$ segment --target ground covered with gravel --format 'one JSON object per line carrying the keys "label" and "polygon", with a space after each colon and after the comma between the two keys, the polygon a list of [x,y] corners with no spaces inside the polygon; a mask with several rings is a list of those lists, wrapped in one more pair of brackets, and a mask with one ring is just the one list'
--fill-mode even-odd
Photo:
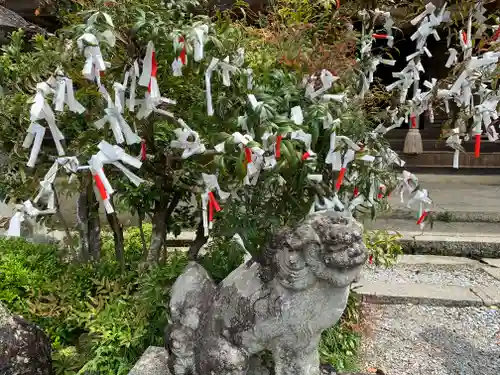
{"label": "ground covered with gravel", "polygon": [[462,308],[436,307],[421,305],[364,305],[367,331],[363,341],[363,360],[365,368],[371,367],[383,369],[387,375],[500,375],[500,310],[491,308],[478,308],[468,307]]}
{"label": "ground covered with gravel", "polygon": [[460,286],[462,287],[485,286],[485,287],[496,286],[500,289],[500,280],[496,279],[478,267],[466,265],[444,265],[422,264],[400,264],[390,268],[385,269],[381,267],[367,265],[364,270],[362,276],[363,280],[369,281],[380,281],[392,283],[419,283]]}

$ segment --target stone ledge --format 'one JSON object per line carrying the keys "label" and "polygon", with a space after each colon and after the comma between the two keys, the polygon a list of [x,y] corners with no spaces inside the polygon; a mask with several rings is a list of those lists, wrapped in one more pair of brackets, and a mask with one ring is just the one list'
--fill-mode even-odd
{"label": "stone ledge", "polygon": [[498,280],[500,280],[500,268],[495,267],[485,266],[486,267],[481,267],[481,269],[490,275],[494,278]]}
{"label": "stone ledge", "polygon": [[472,292],[476,294],[482,300],[484,305],[486,306],[499,305],[500,303],[500,291],[498,288],[492,287],[474,286],[476,287],[471,288]]}
{"label": "stone ledge", "polygon": [[[420,231],[400,231],[399,233],[403,236],[401,240],[404,252],[408,254],[435,255],[460,257],[471,256],[471,255],[482,258],[500,258],[500,235],[484,234],[471,235],[473,234],[464,235],[441,232],[431,232],[422,234]],[[172,247],[186,247],[192,242],[195,236],[195,232],[183,232],[179,237],[168,236],[167,241],[167,246]]]}
{"label": "stone ledge", "polygon": [[410,231],[405,230],[399,232],[402,236],[402,240],[410,240],[426,242],[436,241],[455,242],[493,243],[500,243],[500,235],[493,234],[489,233],[481,233],[473,234],[456,232],[458,233],[440,232],[432,232]]}
{"label": "stone ledge", "polygon": [[[455,222],[470,223],[474,222],[495,223],[500,223],[500,212],[476,212],[466,211],[444,210],[434,210],[434,220],[438,222]],[[381,214],[379,218],[411,220],[415,220],[416,212],[408,209],[395,209],[387,213]]]}
{"label": "stone ledge", "polygon": [[481,260],[486,263],[492,267],[500,268],[500,259],[496,259],[484,258]]}
{"label": "stone ledge", "polygon": [[361,296],[363,301],[368,303],[383,304],[421,304],[437,306],[452,306],[456,307],[475,306],[483,306],[485,303],[481,297],[469,288],[454,286],[446,286],[426,284],[409,284],[378,282],[367,282],[362,280],[358,283],[353,285],[353,290]]}
{"label": "stone ledge", "polygon": [[414,239],[400,239],[405,254],[422,254],[431,255],[454,256],[468,256],[494,258],[500,258],[500,238],[492,238],[488,236],[481,237],[479,236],[458,238],[458,237],[421,236]]}
{"label": "stone ledge", "polygon": [[[415,155],[408,155],[404,154],[402,158],[406,161],[405,168],[411,168],[416,167],[429,169],[430,170],[438,168],[448,168],[452,169],[454,153],[453,151],[425,151],[421,154]],[[496,169],[500,162],[500,153],[496,152],[497,153],[490,153],[481,155],[481,158],[475,158],[473,154],[460,154],[459,164],[462,169]]]}
{"label": "stone ledge", "polygon": [[461,266],[465,265],[481,267],[481,263],[475,260],[463,257],[446,256],[430,255],[410,255],[406,254],[399,257],[397,264],[408,265],[448,265]]}

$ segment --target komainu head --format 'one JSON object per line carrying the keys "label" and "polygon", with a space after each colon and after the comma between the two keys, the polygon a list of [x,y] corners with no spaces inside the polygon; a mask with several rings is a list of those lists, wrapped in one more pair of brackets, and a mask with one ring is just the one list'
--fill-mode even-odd
{"label": "komainu head", "polygon": [[334,211],[320,211],[308,216],[305,220],[294,227],[284,229],[274,235],[263,256],[262,262],[262,278],[266,282],[276,279],[285,287],[289,289],[300,290],[307,288],[319,279],[331,283],[333,287],[343,288],[352,283],[359,275],[362,267],[368,258],[367,250],[363,242],[363,228],[355,219],[343,216],[339,213]]}

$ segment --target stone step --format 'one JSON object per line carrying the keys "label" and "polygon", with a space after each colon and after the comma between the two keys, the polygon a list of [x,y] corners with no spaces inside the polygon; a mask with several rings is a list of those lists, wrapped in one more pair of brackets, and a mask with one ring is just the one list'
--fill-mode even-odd
{"label": "stone step", "polygon": [[[492,175],[424,174],[417,174],[421,188],[427,189],[433,202],[431,209],[434,213],[433,217],[440,221],[455,221],[466,222],[471,221],[500,222],[500,176]],[[393,211],[381,216],[403,219],[409,219],[413,220],[416,216],[415,207],[411,210],[402,203],[399,194],[394,194],[388,199]]]}
{"label": "stone step", "polygon": [[[454,210],[448,210],[441,208],[431,209],[432,220],[436,222],[455,223],[453,222],[468,223],[480,222],[485,223],[496,223],[500,225],[500,212],[491,211],[493,212],[481,212]],[[405,207],[393,209],[391,211],[383,213],[376,220],[387,219],[395,219],[415,221],[417,220],[418,212],[414,209],[409,209]]]}
{"label": "stone step", "polygon": [[193,231],[186,231],[180,233],[179,236],[175,236],[171,234],[167,235],[167,246],[172,247],[189,247],[189,246],[194,240],[197,234]]}
{"label": "stone step", "polygon": [[404,252],[408,254],[421,254],[474,257],[500,258],[500,225],[496,223],[453,222],[449,223],[445,222],[435,222],[432,228],[428,225],[422,231],[416,223],[416,219],[412,220],[396,219],[379,219],[374,222],[365,222],[365,229],[382,230],[386,230],[392,233],[398,233],[402,236],[400,240],[402,244]]}
{"label": "stone step", "polygon": [[[423,139],[422,142],[423,150],[426,152],[451,152],[453,151],[450,147],[446,145],[445,139],[440,140],[439,141],[437,137],[432,139]],[[483,157],[486,154],[493,153],[497,153],[500,151],[500,147],[499,143],[494,142],[490,142],[486,140],[481,143],[481,152]],[[404,148],[405,139],[404,137],[397,139],[388,139],[389,143],[392,149],[404,155],[402,152]],[[474,154],[475,148],[475,144],[474,140],[472,141],[461,144],[467,153]]]}
{"label": "stone step", "polygon": [[500,269],[474,260],[454,257],[404,255],[395,266],[385,269],[371,265],[365,266],[360,282],[353,285],[353,289],[360,294],[365,302],[379,304],[421,304],[437,306],[485,306],[500,305]]}
{"label": "stone step", "polygon": [[415,237],[434,236],[446,236],[455,238],[460,237],[491,237],[500,236],[500,223],[478,222],[456,222],[436,221],[431,224],[427,223],[423,230],[417,223],[417,215],[414,214],[412,219],[379,218],[374,221],[363,221],[365,229],[384,230],[399,232],[407,239],[411,239]]}
{"label": "stone step", "polygon": [[[387,230],[392,233],[398,233],[402,236],[400,241],[406,254],[426,254],[469,257],[484,257],[496,259],[500,258],[500,224],[495,223],[453,222],[435,222],[432,229],[429,225],[422,231],[416,223],[416,219],[411,220],[399,219],[380,219],[364,222],[365,230]],[[195,239],[195,232],[183,232],[177,237],[169,235],[167,239],[168,246],[175,247],[186,247]]]}
{"label": "stone step", "polygon": [[[450,168],[452,171],[454,151],[445,152],[447,151],[425,151],[421,154],[415,155],[408,155],[402,154],[402,158],[406,163],[405,168],[411,168],[415,167],[432,169],[441,168]],[[500,162],[500,152],[490,153],[484,154],[475,159],[474,154],[468,153],[467,154],[461,153],[459,159],[459,165],[461,168],[480,169],[491,169],[496,170]]]}

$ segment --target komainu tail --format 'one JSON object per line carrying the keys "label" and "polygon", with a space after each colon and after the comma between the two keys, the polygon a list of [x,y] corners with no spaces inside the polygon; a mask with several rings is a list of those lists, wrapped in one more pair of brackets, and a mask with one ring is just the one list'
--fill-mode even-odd
{"label": "komainu tail", "polygon": [[171,371],[177,375],[196,375],[195,362],[195,347],[202,317],[204,316],[210,305],[216,288],[215,284],[204,268],[199,264],[195,262],[190,262],[182,274],[177,279],[172,288],[170,303],[171,323],[169,327],[166,339],[171,356],[169,358]]}

